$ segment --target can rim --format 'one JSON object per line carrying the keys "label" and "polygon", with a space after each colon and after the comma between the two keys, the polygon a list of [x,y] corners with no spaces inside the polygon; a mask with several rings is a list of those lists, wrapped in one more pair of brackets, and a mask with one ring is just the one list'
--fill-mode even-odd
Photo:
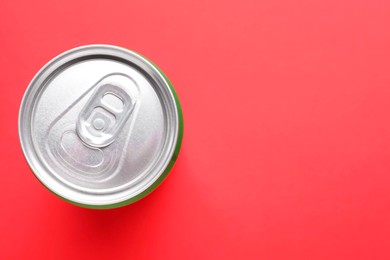
{"label": "can rim", "polygon": [[[183,134],[183,120],[181,108],[177,94],[167,76],[163,73],[161,69],[148,59],[138,53],[128,49],[116,46],[103,44],[95,44],[77,47],[62,53],[51,60],[41,68],[31,81],[23,96],[19,110],[18,127],[19,139],[23,152],[25,158],[29,166],[37,179],[50,191],[61,198],[69,202],[83,207],[94,208],[111,208],[123,206],[138,200],[148,194],[158,186],[165,178],[168,174],[177,158],[181,145]],[[86,51],[91,54],[100,54],[102,49],[107,50],[115,50],[115,52],[129,54],[136,59],[147,68],[149,73],[153,72],[153,76],[158,78],[168,93],[174,107],[175,128],[176,130],[173,140],[173,145],[170,146],[170,151],[167,157],[169,159],[165,161],[161,171],[152,179],[135,193],[126,196],[119,199],[107,201],[108,202],[84,201],[70,197],[47,183],[40,172],[39,167],[33,162],[34,156],[31,156],[31,152],[27,148],[28,144],[26,141],[22,132],[23,125],[29,124],[31,128],[31,119],[24,123],[25,115],[23,114],[28,106],[27,101],[32,94],[35,99],[36,93],[31,93],[38,79],[43,76],[46,70],[69,55],[75,53],[82,53]],[[34,105],[34,100],[30,101],[30,105]],[[35,159],[39,159],[35,152]],[[29,119],[32,117],[25,116]],[[52,76],[52,72],[48,74]],[[43,164],[40,160],[39,164]],[[128,62],[135,62],[133,60]],[[42,175],[48,174],[47,172]]]}

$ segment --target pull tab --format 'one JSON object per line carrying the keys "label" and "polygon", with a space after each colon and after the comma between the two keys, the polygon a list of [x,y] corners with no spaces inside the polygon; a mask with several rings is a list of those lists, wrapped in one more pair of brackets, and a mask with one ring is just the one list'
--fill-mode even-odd
{"label": "pull tab", "polygon": [[103,147],[107,146],[113,142],[125,123],[134,108],[136,101],[135,97],[131,97],[126,90],[130,84],[134,85],[135,83],[129,78],[122,75],[112,75],[99,82],[94,93],[93,94],[81,111],[78,117],[76,128],[79,137],[88,145],[95,147]]}

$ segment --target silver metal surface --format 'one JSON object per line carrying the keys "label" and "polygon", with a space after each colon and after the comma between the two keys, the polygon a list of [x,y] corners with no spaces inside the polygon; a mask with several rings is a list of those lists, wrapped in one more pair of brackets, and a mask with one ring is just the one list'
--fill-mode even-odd
{"label": "silver metal surface", "polygon": [[22,102],[19,115],[19,136],[25,156],[34,173],[43,184],[58,195],[73,202],[88,205],[110,205],[131,199],[147,189],[161,176],[172,158],[178,138],[179,124],[178,108],[174,96],[162,74],[148,61],[140,55],[123,48],[106,45],[89,45],[70,50],[55,58],[39,71],[28,87]]}

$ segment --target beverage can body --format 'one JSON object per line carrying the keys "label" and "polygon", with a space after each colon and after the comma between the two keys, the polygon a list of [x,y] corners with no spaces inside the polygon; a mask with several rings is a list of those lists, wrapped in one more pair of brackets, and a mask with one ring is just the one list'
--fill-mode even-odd
{"label": "beverage can body", "polygon": [[179,153],[183,132],[183,118],[178,98],[170,82],[158,67],[141,55],[124,48],[108,45],[87,45],[70,50],[56,57],[44,66],[32,80],[24,95],[19,112],[19,137],[23,152],[30,167],[40,182],[56,195],[76,205],[91,208],[112,208],[126,205],[138,200],[151,192],[167,176]]}

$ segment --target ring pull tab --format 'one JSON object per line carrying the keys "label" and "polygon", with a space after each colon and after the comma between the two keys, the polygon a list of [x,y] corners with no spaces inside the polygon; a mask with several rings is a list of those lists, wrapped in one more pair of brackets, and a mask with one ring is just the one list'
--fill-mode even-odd
{"label": "ring pull tab", "polygon": [[130,96],[126,89],[128,84],[134,85],[134,82],[130,79],[121,75],[111,75],[103,80],[96,88],[95,92],[93,94],[81,111],[78,117],[76,128],[79,137],[88,145],[95,147],[104,147],[109,145],[114,141],[133,110],[136,102],[135,98]]}

